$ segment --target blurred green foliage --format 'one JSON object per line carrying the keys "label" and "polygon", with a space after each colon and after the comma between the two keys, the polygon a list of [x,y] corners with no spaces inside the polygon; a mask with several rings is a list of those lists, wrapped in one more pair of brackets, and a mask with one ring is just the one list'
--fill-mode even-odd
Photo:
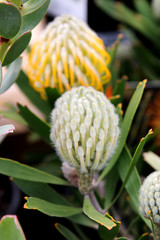
{"label": "blurred green foliage", "polygon": [[129,80],[134,80],[138,81],[142,78],[146,78],[150,80],[158,80],[160,76],[160,46],[159,42],[160,36],[160,16],[158,17],[155,13],[154,9],[151,3],[154,1],[142,0],[132,0],[132,9],[123,3],[123,1],[101,0],[97,0],[96,3],[105,13],[118,21],[120,30],[126,34],[130,40],[130,45],[126,42],[120,46],[120,56],[121,73],[129,76]]}

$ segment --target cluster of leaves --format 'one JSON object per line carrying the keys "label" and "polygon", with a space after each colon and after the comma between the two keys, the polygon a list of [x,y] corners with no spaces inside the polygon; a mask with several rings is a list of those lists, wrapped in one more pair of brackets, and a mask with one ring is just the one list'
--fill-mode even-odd
{"label": "cluster of leaves", "polygon": [[[28,45],[31,38],[31,30],[38,24],[45,14],[49,6],[50,0],[43,0],[39,1],[29,0],[30,1],[22,0],[24,1],[18,0],[6,1],[0,0],[0,23],[1,21],[0,30],[0,84],[2,84],[1,88],[0,93],[2,93],[7,90],[17,77],[19,73],[21,65],[21,59],[17,57],[19,57],[21,53],[25,50]],[[2,67],[10,64],[10,65],[2,83]]]}
{"label": "cluster of leaves", "polygon": [[[125,202],[129,203],[130,209],[134,209],[135,219],[131,219],[130,224],[126,226],[131,229],[138,215],[139,222],[144,223],[151,229],[150,221],[145,219],[139,212],[138,192],[141,184],[139,174],[136,167],[144,146],[152,133],[151,129],[148,133],[140,142],[136,148],[133,157],[127,146],[126,141],[136,112],[141,100],[145,87],[146,81],[140,82],[137,87],[133,95],[123,117],[122,104],[125,88],[125,77],[122,77],[117,84],[113,62],[121,36],[109,50],[112,60],[109,67],[112,73],[112,79],[111,81],[113,96],[111,100],[115,106],[120,118],[121,132],[118,146],[109,163],[99,176],[98,181],[99,185],[103,180],[105,184],[105,194],[102,198],[98,190],[95,190],[96,200],[107,213],[104,214],[97,211],[90,196],[89,195],[83,196],[63,178],[60,169],[60,161],[54,153],[47,152],[45,158],[49,157],[51,161],[43,162],[44,165],[39,170],[39,165],[35,166],[29,166],[10,159],[0,158],[0,173],[11,177],[20,189],[27,195],[26,200],[25,208],[37,210],[47,215],[61,218],[65,218],[73,224],[74,228],[74,232],[59,223],[55,225],[58,231],[67,239],[71,239],[75,240],[82,239],[87,240],[88,236],[82,230],[80,226],[88,227],[89,231],[98,230],[99,239],[105,240],[120,239],[128,239],[124,237],[118,237],[123,235],[120,230],[122,223],[113,219],[117,217],[115,208]],[[46,88],[47,101],[42,100],[40,95],[31,88],[27,77],[21,69],[21,59],[17,57],[22,53],[17,50],[17,40],[22,52],[28,44],[22,37],[36,25],[42,17],[47,9],[49,1],[33,1],[35,0],[24,1],[23,6],[20,5],[20,1],[16,0],[10,4],[0,3],[0,10],[9,6],[15,9],[22,16],[18,19],[24,20],[18,25],[14,24],[19,27],[13,35],[8,35],[11,33],[6,33],[2,37],[8,39],[10,44],[4,52],[1,60],[3,65],[10,63],[6,74],[3,79],[0,89],[0,94],[8,89],[14,81],[21,90],[29,99],[45,116],[44,121],[31,111],[28,106],[24,106],[19,103],[17,109],[11,108],[11,112],[0,111],[3,116],[17,121],[24,124],[41,138],[44,142],[50,146],[50,129],[49,116],[56,100],[60,95],[56,89]],[[17,240],[25,239],[20,228],[17,224],[15,217],[8,216],[2,219],[0,226],[0,235],[5,234],[5,228],[12,229],[9,231],[10,237],[6,240],[10,240],[14,234],[18,234]],[[72,201],[58,192],[56,185],[60,188],[68,188],[73,192]],[[141,235],[145,229],[142,229],[134,234],[137,239],[149,239],[149,234]],[[7,133],[13,126],[0,127],[0,134]],[[59,171],[50,173],[47,166],[57,169],[57,162]],[[129,196],[129,202],[128,202],[124,196]],[[0,35],[4,32],[1,29]]]}
{"label": "cluster of leaves", "polygon": [[[146,0],[132,0],[133,9],[127,7],[124,3],[119,1],[105,0],[98,0],[96,2],[99,7],[110,16],[118,21],[121,26],[122,30],[128,35],[132,43],[132,47],[129,52],[130,56],[128,55],[125,60],[121,61],[121,69],[124,68],[123,70],[127,76],[130,71],[131,79],[132,80],[139,80],[142,74],[151,80],[155,80],[159,79],[160,71],[159,67],[160,63],[160,51],[159,40],[160,36],[159,21],[155,15],[152,8],[150,1]],[[139,70],[139,74],[135,73],[135,66],[138,62],[137,70]]]}

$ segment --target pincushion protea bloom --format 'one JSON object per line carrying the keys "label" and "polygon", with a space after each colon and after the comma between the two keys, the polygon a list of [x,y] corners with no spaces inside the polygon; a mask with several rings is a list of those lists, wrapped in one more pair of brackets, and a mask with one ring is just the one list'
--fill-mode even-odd
{"label": "pincushion protea bloom", "polygon": [[61,159],[66,162],[70,166],[76,168],[80,179],[80,189],[82,193],[89,190],[91,186],[93,173],[102,169],[107,163],[114,151],[117,144],[118,137],[120,132],[118,124],[119,120],[118,116],[115,112],[114,105],[106,98],[104,94],[90,87],[76,87],[65,93],[58,99],[51,115],[51,132],[50,136]]}
{"label": "pincushion protea bloom", "polygon": [[105,49],[103,42],[83,21],[72,16],[65,15],[58,17],[46,27],[38,41],[32,46],[28,59],[29,59],[27,72],[31,84],[34,89],[39,92],[44,99],[45,97],[45,87],[56,87],[62,93],[70,89],[74,86],[78,86],[82,85],[87,86],[92,86],[98,90],[103,91],[103,84],[105,84],[111,79],[111,75],[107,65],[110,61],[110,56]]}
{"label": "pincushion protea bloom", "polygon": [[152,173],[151,173],[144,181],[140,189],[139,199],[140,205],[140,211],[144,217],[149,218],[151,217],[155,226],[155,230],[156,238],[158,240],[160,239],[160,171],[156,171]]}

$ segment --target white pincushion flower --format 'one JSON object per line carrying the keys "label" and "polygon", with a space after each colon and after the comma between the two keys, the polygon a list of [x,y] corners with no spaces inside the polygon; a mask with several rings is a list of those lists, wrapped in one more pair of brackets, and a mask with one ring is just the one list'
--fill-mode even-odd
{"label": "white pincushion flower", "polygon": [[67,162],[71,167],[75,167],[80,175],[86,178],[93,175],[94,172],[103,168],[109,160],[115,149],[120,132],[118,124],[119,120],[114,107],[106,97],[104,94],[90,87],[76,87],[78,88],[73,88],[69,91],[63,94],[57,101],[51,115],[51,132],[50,136],[62,161]]}
{"label": "white pincushion flower", "polygon": [[152,173],[145,179],[145,180],[143,184],[140,189],[139,199],[140,203],[140,210],[143,216],[147,218],[149,218],[149,210],[150,212],[154,223],[159,224],[160,224],[160,171],[156,171]]}

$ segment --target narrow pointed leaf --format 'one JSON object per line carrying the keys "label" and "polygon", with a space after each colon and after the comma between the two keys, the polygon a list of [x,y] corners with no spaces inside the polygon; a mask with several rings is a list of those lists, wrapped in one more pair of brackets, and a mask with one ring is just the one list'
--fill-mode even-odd
{"label": "narrow pointed leaf", "polygon": [[30,0],[28,1],[23,5],[21,10],[22,16],[27,15],[33,12],[34,12],[40,8],[41,8],[41,6],[48,0],[37,0],[39,1],[35,0]]}
{"label": "narrow pointed leaf", "polygon": [[58,231],[66,238],[64,239],[71,240],[80,240],[78,237],[67,228],[62,225],[58,223],[56,223],[55,226]]}
{"label": "narrow pointed leaf", "polygon": [[113,90],[113,95],[120,95],[119,99],[117,99],[117,104],[122,103],[124,95],[125,87],[127,79],[128,79],[127,76],[122,76],[117,82],[114,89]]}
{"label": "narrow pointed leaf", "polygon": [[160,157],[154,153],[152,152],[145,152],[144,154],[143,152],[144,159],[151,167],[157,171],[160,171]]}
{"label": "narrow pointed leaf", "polygon": [[16,184],[26,195],[42,199],[49,202],[56,204],[59,204],[68,206],[70,205],[68,201],[54,190],[54,189],[47,184],[45,183],[35,182],[19,179],[14,178],[13,180]]}
{"label": "narrow pointed leaf", "polygon": [[89,218],[83,213],[76,215],[68,217],[68,218],[70,221],[80,225],[92,228],[97,228],[97,227],[96,223]]}
{"label": "narrow pointed leaf", "polygon": [[99,178],[99,181],[103,179],[105,177],[115,164],[124,146],[130,129],[134,116],[139,104],[143,94],[146,82],[145,79],[144,81],[139,83],[135,92],[132,97],[128,106],[125,114],[124,119],[122,122],[121,130],[121,134],[120,134],[118,146],[115,153],[111,159],[110,160],[108,164],[101,174]]}
{"label": "narrow pointed leaf", "polygon": [[11,3],[7,3],[1,2],[0,5],[0,36],[6,39],[10,39],[14,37],[18,32],[20,30],[21,24],[21,15],[19,9],[12,4]]}
{"label": "narrow pointed leaf", "polygon": [[2,80],[2,83],[0,87],[0,94],[4,93],[16,80],[20,72],[22,61],[22,59],[21,58],[17,58],[14,62],[11,63],[5,75]]}
{"label": "narrow pointed leaf", "polygon": [[[13,180],[16,184],[26,195],[42,199],[49,202],[56,204],[68,206],[72,206],[71,205],[67,200],[67,199],[62,196],[58,193],[51,187],[48,184],[35,182],[19,179],[13,178]],[[95,223],[92,221],[87,217],[83,214],[82,213],[72,216],[66,218],[70,220],[70,221],[84,226],[91,227],[95,227]]]}
{"label": "narrow pointed leaf", "polygon": [[14,42],[6,53],[4,57],[3,64],[3,66],[5,66],[9,64],[15,60],[15,59],[19,57],[22,52],[26,49],[27,45],[28,45],[31,38],[31,32],[27,32],[22,35]]}
{"label": "narrow pointed leaf", "polygon": [[25,120],[17,113],[17,109],[13,107],[13,108],[9,106],[9,107],[6,112],[6,110],[0,110],[0,115],[4,117],[4,118],[8,118],[9,119],[17,122],[25,126],[27,126],[27,124]]}
{"label": "narrow pointed leaf", "polygon": [[158,25],[158,23],[153,13],[151,5],[147,0],[134,0],[134,4],[138,12],[147,18],[154,22],[154,24]]}
{"label": "narrow pointed leaf", "polygon": [[14,125],[10,124],[6,125],[0,126],[0,136],[1,136],[5,135],[9,133],[13,133],[13,132],[15,129]]}
{"label": "narrow pointed leaf", "polygon": [[140,156],[142,151],[145,144],[148,140],[151,134],[153,133],[151,129],[146,136],[145,138],[142,138],[138,146],[130,163],[128,170],[127,169],[125,180],[124,178],[123,183],[120,189],[115,198],[111,204],[112,205],[117,201],[121,194],[124,188],[132,173]]}
{"label": "narrow pointed leaf", "polygon": [[2,218],[0,222],[0,239],[5,240],[26,240],[25,236],[24,235],[23,231],[19,223],[17,216],[13,215],[7,215],[3,217]]}
{"label": "narrow pointed leaf", "polygon": [[150,240],[150,237],[148,233],[144,233],[138,240]]}
{"label": "narrow pointed leaf", "polygon": [[46,114],[47,119],[50,113],[51,109],[47,102],[45,101],[41,98],[39,93],[37,92],[30,86],[29,81],[26,75],[23,71],[21,71],[16,81],[16,83],[20,89],[28,98],[28,95],[30,100],[42,113]]}
{"label": "narrow pointed leaf", "polygon": [[123,34],[119,34],[117,39],[113,44],[112,46],[111,44],[111,46],[107,48],[109,55],[110,53],[111,59],[111,60],[108,66],[110,70],[113,66],[113,64],[116,57],[117,50],[121,40],[122,40],[123,36]]}
{"label": "narrow pointed leaf", "polygon": [[[141,184],[140,177],[136,169],[135,167],[132,173],[125,186],[126,189],[130,197],[131,202],[132,206],[137,213],[143,220],[150,229],[151,227],[150,221],[142,216],[139,211],[139,191]],[[118,167],[119,174],[122,181],[122,182],[125,180],[126,174],[131,162],[132,158],[129,151],[126,145],[121,154],[117,165]]]}
{"label": "narrow pointed leaf", "polygon": [[51,203],[41,199],[32,197],[30,197],[25,199],[27,199],[27,202],[24,207],[28,209],[34,209],[38,210],[43,213],[50,216],[61,217],[68,217],[82,212],[82,210],[83,209],[74,207],[61,205]]}
{"label": "narrow pointed leaf", "polygon": [[[105,210],[106,208],[107,210],[110,205],[114,196],[115,190],[119,179],[119,175],[116,167],[116,165],[108,174],[106,178],[105,196],[105,201],[104,206]],[[108,183],[110,184],[107,184]]]}
{"label": "narrow pointed leaf", "polygon": [[100,224],[101,224],[109,230],[110,230],[117,225],[111,220],[105,217],[106,216],[102,214],[95,209],[92,204],[88,196],[85,196],[84,199],[83,208],[83,212],[91,219]]}
{"label": "narrow pointed leaf", "polygon": [[116,19],[121,22],[127,24],[133,28],[138,31],[156,44],[157,48],[160,49],[159,45],[158,40],[160,36],[160,32],[158,26],[153,23],[153,21],[151,21],[147,18],[142,15],[136,13],[124,4],[120,2],[114,2],[110,0],[106,1],[107,0],[99,0],[96,2],[100,8],[108,14]]}
{"label": "narrow pointed leaf", "polygon": [[11,159],[0,158],[0,173],[11,177],[30,181],[47,183],[61,185],[68,185],[68,183],[64,180],[60,178],[55,176],[39,170],[35,168],[20,163],[16,161],[10,160]]}
{"label": "narrow pointed leaf", "polygon": [[19,113],[32,129],[38,133],[46,142],[50,143],[50,137],[49,139],[50,131],[50,125],[46,122],[41,119],[32,112],[25,106],[23,106],[19,104],[18,105]]}

